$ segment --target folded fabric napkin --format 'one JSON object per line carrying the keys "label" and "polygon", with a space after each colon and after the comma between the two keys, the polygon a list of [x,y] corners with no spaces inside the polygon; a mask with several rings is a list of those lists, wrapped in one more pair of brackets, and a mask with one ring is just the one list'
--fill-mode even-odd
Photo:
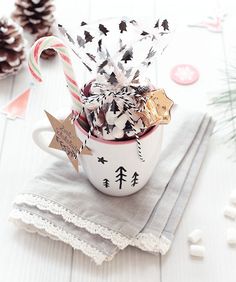
{"label": "folded fabric napkin", "polygon": [[173,111],[171,123],[165,127],[161,157],[149,182],[144,188],[135,194],[124,197],[114,197],[102,194],[91,185],[82,170],[78,175],[69,162],[59,161],[51,157],[45,162],[41,171],[27,183],[22,192],[16,197],[10,216],[11,220],[28,231],[37,233],[70,244],[73,248],[78,249],[90,257],[98,264],[113,258],[116,253],[127,246],[132,245],[148,252],[166,254],[173,240],[176,229],[180,221],[192,190],[205,154],[211,133],[213,129],[213,122],[208,115],[198,112],[190,112],[179,107]]}

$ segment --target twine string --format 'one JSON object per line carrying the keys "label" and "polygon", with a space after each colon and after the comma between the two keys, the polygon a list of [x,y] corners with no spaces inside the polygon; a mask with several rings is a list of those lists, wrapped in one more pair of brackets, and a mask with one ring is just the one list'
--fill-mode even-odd
{"label": "twine string", "polygon": [[[133,115],[131,111],[132,110],[136,110],[137,108],[135,105],[128,97],[132,96],[137,97],[145,101],[145,100],[142,95],[139,94],[134,92],[128,92],[128,91],[127,87],[124,87],[121,91],[115,92],[107,92],[107,94],[104,90],[103,94],[95,94],[89,97],[84,97],[85,109],[86,105],[90,105],[95,102],[99,104],[98,105],[97,107],[94,111],[96,114],[98,116],[103,106],[107,99],[111,96],[122,100],[124,104],[126,109],[124,112],[127,115],[136,139],[137,145],[138,155],[141,161],[143,162],[145,161],[142,155],[142,149],[141,142],[139,137],[138,132],[135,126],[135,120],[133,119]],[[94,126],[94,120],[92,120],[90,124],[90,128],[84,141],[79,150],[78,154],[81,154],[92,134],[96,128],[98,127]],[[78,116],[77,114],[76,118],[79,118],[84,108],[83,109]]]}

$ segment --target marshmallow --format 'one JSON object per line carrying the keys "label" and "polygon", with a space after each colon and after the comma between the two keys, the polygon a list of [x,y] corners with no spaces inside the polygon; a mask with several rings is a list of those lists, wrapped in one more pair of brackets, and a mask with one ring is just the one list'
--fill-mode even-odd
{"label": "marshmallow", "polygon": [[230,195],[230,201],[232,204],[236,204],[236,190],[233,190]]}
{"label": "marshmallow", "polygon": [[115,124],[119,129],[124,129],[127,121],[128,119],[126,115],[124,114],[121,115],[121,116],[116,119]]}
{"label": "marshmallow", "polygon": [[236,245],[236,228],[231,228],[233,227],[227,229],[227,243],[231,245]]}
{"label": "marshmallow", "polygon": [[113,113],[113,112],[108,110],[106,113],[105,117],[108,124],[110,125],[114,125],[116,118],[117,120],[117,115]]}
{"label": "marshmallow", "polygon": [[198,229],[194,229],[193,231],[189,233],[188,238],[188,239],[191,243],[195,243],[199,242],[202,238],[203,233],[202,230]]}
{"label": "marshmallow", "polygon": [[102,131],[102,133],[103,139],[108,140],[114,140],[114,138],[111,133],[108,133],[105,126],[104,128],[103,126]]}
{"label": "marshmallow", "polygon": [[227,206],[226,206],[224,210],[224,216],[229,218],[234,219],[236,218],[236,209],[235,207]]}
{"label": "marshmallow", "polygon": [[123,138],[124,134],[124,131],[121,129],[115,126],[112,131],[112,135],[115,139],[119,139]]}
{"label": "marshmallow", "polygon": [[200,257],[204,257],[205,255],[205,247],[201,245],[190,245],[190,251],[189,251],[191,256]]}

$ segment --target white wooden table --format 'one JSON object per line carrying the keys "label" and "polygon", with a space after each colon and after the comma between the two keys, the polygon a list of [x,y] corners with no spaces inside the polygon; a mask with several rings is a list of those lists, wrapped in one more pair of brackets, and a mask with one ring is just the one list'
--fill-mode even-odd
{"label": "white wooden table", "polygon": [[[171,251],[164,257],[157,257],[133,248],[128,248],[118,254],[113,261],[98,267],[79,251],[75,251],[67,245],[18,230],[7,221],[13,199],[21,189],[23,184],[43,160],[46,156],[32,143],[31,132],[34,123],[43,117],[45,108],[51,113],[70,102],[59,61],[43,62],[45,82],[34,89],[31,98],[26,120],[8,120],[4,115],[0,115],[0,269],[0,281],[9,282],[70,282],[88,281],[131,282],[145,281],[182,282],[196,281],[207,282],[236,282],[236,248],[229,247],[226,242],[226,230],[228,226],[236,226],[236,223],[225,219],[222,214],[222,210],[227,202],[230,191],[236,188],[236,165],[229,157],[230,151],[223,143],[221,134],[214,135],[211,142],[192,196],[178,230]],[[92,20],[109,16],[117,16],[144,17],[154,22],[157,15],[164,15],[172,17],[178,23],[178,27],[170,45],[162,59],[158,61],[154,70],[150,75],[158,86],[165,88],[168,94],[178,103],[196,109],[210,110],[207,105],[211,92],[221,90],[223,73],[227,67],[226,58],[231,58],[233,48],[236,42],[235,36],[236,27],[235,23],[236,9],[232,1],[224,0],[195,1],[183,0],[175,1],[167,0],[163,1],[151,0],[140,1],[122,0],[117,1],[101,0],[56,0],[58,19],[71,25],[86,19]],[[0,82],[0,107],[29,86],[30,78],[25,67],[18,75]],[[191,63],[200,70],[200,80],[192,86],[179,86],[170,80],[169,73],[172,67],[179,63]],[[222,34],[213,33],[203,29],[187,28],[186,24],[209,15],[214,15],[219,10],[228,13]],[[201,228],[204,233],[203,242],[206,248],[206,257],[202,260],[190,258],[188,252],[187,233],[197,227]],[[9,14],[13,7],[13,1],[0,0],[0,11],[5,14]],[[84,82],[87,76],[79,70],[79,81]]]}

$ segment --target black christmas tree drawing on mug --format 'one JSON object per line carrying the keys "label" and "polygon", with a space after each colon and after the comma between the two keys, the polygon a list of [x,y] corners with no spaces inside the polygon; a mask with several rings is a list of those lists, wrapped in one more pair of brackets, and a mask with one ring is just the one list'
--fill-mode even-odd
{"label": "black christmas tree drawing on mug", "polygon": [[118,182],[119,184],[119,189],[122,189],[122,186],[123,182],[126,182],[126,179],[124,179],[128,176],[124,173],[128,171],[123,167],[121,165],[115,172],[117,173],[116,178],[117,178],[115,182]]}
{"label": "black christmas tree drawing on mug", "polygon": [[133,184],[131,184],[133,187],[138,184],[138,178],[139,174],[136,172],[135,171],[132,177],[132,181],[130,182]]}
{"label": "black christmas tree drawing on mug", "polygon": [[110,185],[109,186],[109,181],[106,177],[103,181],[103,183],[104,187],[108,188]]}
{"label": "black christmas tree drawing on mug", "polygon": [[[124,181],[125,182],[127,182],[127,171],[123,166],[119,166],[115,171],[116,175],[115,176],[116,180],[114,181],[118,183],[118,188],[121,189],[122,189]],[[132,188],[138,184],[138,180],[139,174],[135,171],[132,176],[131,183]],[[109,188],[110,186],[110,182],[108,178],[104,178],[103,181],[103,185],[105,188]],[[100,159],[104,159],[103,156],[102,158],[98,158]],[[104,162],[98,161],[99,162],[103,163]]]}

